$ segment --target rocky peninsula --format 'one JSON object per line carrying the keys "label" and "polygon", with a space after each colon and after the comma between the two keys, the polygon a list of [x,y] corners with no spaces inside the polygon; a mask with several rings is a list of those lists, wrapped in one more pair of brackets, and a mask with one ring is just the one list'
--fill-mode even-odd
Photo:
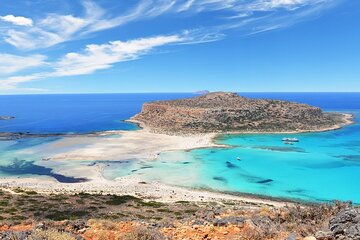
{"label": "rocky peninsula", "polygon": [[130,119],[130,120],[148,128],[152,131],[157,133],[176,134],[180,133],[183,134],[206,133],[213,132],[219,133],[223,132],[244,133],[275,133],[324,131],[336,129],[351,123],[351,116],[346,114],[324,112],[320,108],[300,103],[279,100],[263,99],[255,99],[242,97],[235,93],[227,92],[215,92],[191,98],[174,100],[149,102],[144,104],[141,112]]}

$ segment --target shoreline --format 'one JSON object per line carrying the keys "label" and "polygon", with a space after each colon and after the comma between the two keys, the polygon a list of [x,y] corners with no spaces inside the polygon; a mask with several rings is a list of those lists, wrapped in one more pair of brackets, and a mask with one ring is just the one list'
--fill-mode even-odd
{"label": "shoreline", "polygon": [[98,194],[129,195],[142,198],[148,201],[156,201],[166,203],[173,203],[181,201],[196,202],[217,202],[224,203],[233,201],[246,204],[251,204],[261,206],[270,206],[278,208],[295,204],[306,205],[300,201],[296,201],[288,199],[255,195],[244,193],[233,194],[225,192],[215,191],[204,189],[199,189],[169,185],[159,182],[144,182],[139,178],[135,176],[125,176],[112,181],[103,179],[93,180],[81,183],[60,183],[50,178],[46,177],[37,178],[33,177],[21,178],[0,178],[0,189],[8,191],[18,188],[26,190],[32,190],[44,194],[68,194],[72,195],[85,192],[91,194]]}
{"label": "shoreline", "polygon": [[[137,131],[142,130],[146,130],[151,132],[152,130],[146,126],[143,122],[136,120],[131,119],[123,120],[123,122],[128,122],[138,126],[141,129],[129,130],[111,130],[97,131],[81,133],[43,133],[45,134],[26,132],[0,132],[0,140],[11,140],[24,138],[49,137],[72,137],[87,136],[92,137],[103,136],[125,132]],[[331,127],[321,129],[311,130],[282,131],[245,131],[214,132],[196,133],[175,133],[172,135],[179,136],[189,136],[203,134],[214,134],[218,135],[235,134],[233,135],[240,134],[293,134],[310,133],[325,132],[330,131],[337,130],[350,125],[354,124],[354,115],[349,113],[337,113],[343,115],[342,122]],[[159,134],[170,135],[165,133],[158,133]]]}
{"label": "shoreline", "polygon": [[[109,131],[80,135],[72,135],[35,148],[33,153],[49,153],[45,156],[51,160],[37,162],[42,166],[51,167],[55,172],[66,176],[87,177],[90,181],[79,183],[61,183],[50,177],[32,177],[28,178],[10,177],[0,178],[0,188],[14,188],[18,187],[46,193],[77,193],[81,192],[140,196],[148,200],[153,199],[165,202],[188,201],[236,201],[275,206],[282,206],[297,203],[305,206],[307,201],[278,198],[247,193],[214,192],[209,190],[173,186],[159,182],[149,182],[145,184],[141,178],[132,175],[111,180],[105,179],[102,174],[103,165],[107,161],[112,160],[121,162],[136,159],[148,161],[154,160],[162,152],[181,150],[188,150],[212,147],[232,147],[227,145],[216,144],[216,140],[219,136],[229,134],[287,134],[283,132],[275,133],[214,133],[179,135],[170,135],[154,133],[143,124],[137,122],[142,129],[133,131]],[[62,167],[61,161],[77,161],[75,160],[96,161],[94,166]],[[323,131],[335,130],[353,123],[353,114],[343,114],[344,123]],[[106,137],[114,134],[115,137]]]}
{"label": "shoreline", "polygon": [[[311,133],[315,133],[331,131],[337,130],[350,125],[354,124],[354,115],[349,113],[335,113],[342,116],[341,121],[341,122],[329,127],[318,129],[303,130],[287,131],[268,131],[270,132],[264,131],[239,131],[217,132],[209,132],[199,133],[202,134],[212,133],[214,134],[221,135],[254,134],[292,134]],[[155,131],[150,128],[147,127],[146,124],[140,121],[131,119],[129,119],[124,121],[129,122],[135,124],[141,128],[142,129],[146,129],[149,131]],[[197,135],[197,133],[184,133],[178,132],[180,133],[171,133],[177,136],[180,135],[180,136]],[[332,114],[334,112],[327,112],[328,114]]]}

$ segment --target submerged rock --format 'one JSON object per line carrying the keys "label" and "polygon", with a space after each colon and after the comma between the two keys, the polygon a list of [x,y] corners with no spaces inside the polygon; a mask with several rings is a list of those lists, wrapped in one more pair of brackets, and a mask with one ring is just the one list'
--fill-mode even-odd
{"label": "submerged rock", "polygon": [[214,176],[213,179],[214,180],[226,183],[228,182],[226,178],[221,177],[217,176]]}
{"label": "submerged rock", "polygon": [[263,180],[256,182],[262,184],[266,184],[272,182],[274,181],[271,179],[266,179],[264,180]]}

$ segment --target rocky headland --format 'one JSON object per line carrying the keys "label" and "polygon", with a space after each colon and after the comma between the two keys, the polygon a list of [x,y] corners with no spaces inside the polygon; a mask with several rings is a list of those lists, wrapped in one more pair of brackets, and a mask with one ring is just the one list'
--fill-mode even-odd
{"label": "rocky headland", "polygon": [[324,131],[340,128],[342,126],[351,123],[351,116],[346,114],[324,112],[319,108],[304,104],[280,100],[262,99],[254,99],[242,97],[235,93],[225,92],[215,92],[191,98],[163,101],[148,102],[144,104],[141,112],[130,119],[130,120],[148,128],[154,132],[172,134],[183,133],[187,134],[198,133],[221,132],[248,133],[272,133]]}

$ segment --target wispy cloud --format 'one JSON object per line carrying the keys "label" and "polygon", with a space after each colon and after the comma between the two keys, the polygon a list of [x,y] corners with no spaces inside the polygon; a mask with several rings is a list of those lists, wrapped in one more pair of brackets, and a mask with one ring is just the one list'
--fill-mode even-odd
{"label": "wispy cloud", "polygon": [[110,68],[113,64],[125,61],[134,60],[143,55],[149,53],[153,48],[173,43],[177,43],[183,41],[183,40],[179,35],[172,35],[168,36],[161,36],[137,39],[124,42],[122,41],[115,41],[100,45],[88,45],[84,51],[80,53],[67,53],[60,61],[55,64],[55,71],[52,75],[59,76],[68,76],[90,74],[98,70]]}
{"label": "wispy cloud", "polygon": [[[48,63],[48,65],[51,69],[50,71],[21,76],[13,76],[0,80],[0,90],[9,90],[16,89],[18,84],[48,78],[83,75],[93,73],[98,70],[110,68],[115,64],[121,62],[134,60],[146,54],[149,54],[154,48],[166,45],[180,43],[186,40],[184,36],[174,35],[168,35],[166,36],[157,36],[153,37],[136,39],[127,41],[115,41],[99,45],[94,44],[88,45],[82,52],[72,52],[67,54],[58,60],[52,63]],[[7,56],[13,59],[20,58],[23,62],[24,58],[13,56]],[[38,55],[38,65],[44,60]]]}
{"label": "wispy cloud", "polygon": [[45,65],[46,56],[37,54],[33,55],[25,56],[20,56],[9,54],[0,54],[0,74],[9,74],[17,72],[25,69],[37,67],[44,65]]}
{"label": "wispy cloud", "polygon": [[[225,31],[241,25],[241,30],[251,32],[253,28],[257,29],[258,27],[247,23],[257,23],[260,25],[268,25],[266,21],[274,22],[278,15],[291,17],[293,22],[302,20],[307,17],[298,15],[299,12],[308,10],[310,8],[323,8],[332,3],[340,1],[338,0],[251,0],[247,1],[239,0],[137,0],[130,8],[126,8],[116,14],[109,12],[98,5],[93,1],[87,0],[82,3],[84,10],[84,14],[77,16],[70,14],[65,15],[55,14],[49,14],[44,18],[33,21],[27,18],[10,15],[0,18],[6,18],[8,22],[18,25],[16,28],[9,27],[6,31],[2,33],[6,42],[20,49],[29,50],[48,47],[82,37],[88,34],[124,25],[130,22],[136,21],[149,20],[157,17],[170,15],[179,16],[185,15],[190,18],[201,13],[213,12],[213,18],[217,19],[217,24],[205,25],[202,27]],[[189,26],[187,30],[193,30],[197,26]],[[268,29],[275,29],[275,27],[266,26],[263,30]],[[173,29],[173,31],[182,31],[187,29]],[[265,17],[260,21],[259,16]],[[299,17],[295,20],[294,15]],[[282,27],[287,24],[281,24]]]}

